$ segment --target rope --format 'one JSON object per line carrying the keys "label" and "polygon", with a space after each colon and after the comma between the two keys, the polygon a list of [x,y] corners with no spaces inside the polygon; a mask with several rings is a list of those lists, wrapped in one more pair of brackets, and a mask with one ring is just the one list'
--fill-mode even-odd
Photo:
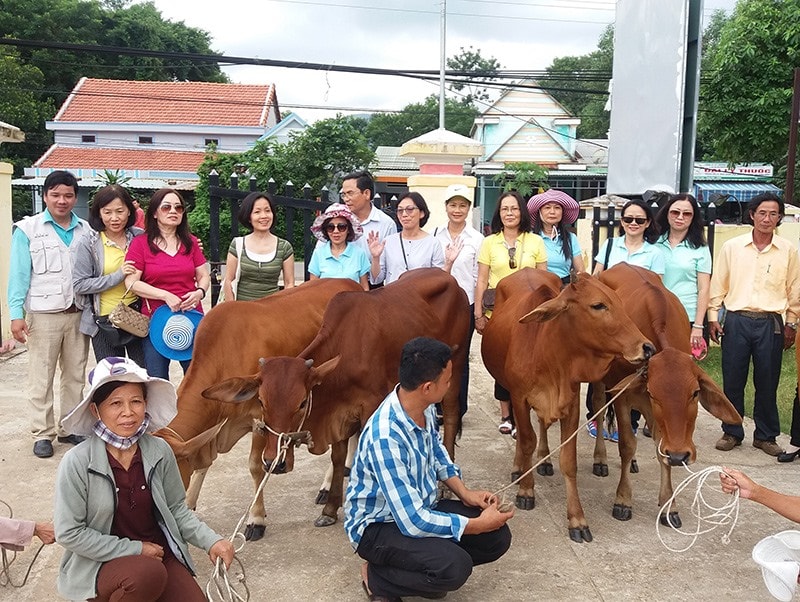
{"label": "rope", "polygon": [[[667,549],[673,552],[682,553],[688,550],[696,543],[699,536],[712,531],[718,527],[730,524],[730,528],[721,538],[721,542],[726,545],[730,542],[730,536],[733,531],[738,520],[739,510],[739,494],[738,489],[728,502],[720,506],[716,506],[707,502],[701,491],[709,477],[724,473],[722,466],[711,466],[695,473],[685,464],[683,465],[690,474],[675,490],[673,494],[661,508],[656,518],[656,531],[660,541]],[[674,502],[678,495],[696,481],[696,489],[692,503],[690,507],[692,515],[698,520],[694,532],[689,532],[673,526],[669,528],[678,534],[692,539],[684,548],[674,548],[667,544],[661,534],[662,525],[660,521],[661,516],[668,516]],[[703,527],[704,523],[711,526]]]}
{"label": "rope", "polygon": [[[216,562],[214,570],[206,586],[206,596],[209,601],[219,600],[223,602],[245,602],[250,600],[250,591],[246,582],[246,572],[241,561],[234,554],[234,559],[240,570],[236,577],[236,581],[245,589],[244,594],[240,594],[230,580],[227,569],[219,557]],[[233,543],[238,539],[242,542],[235,549],[235,554],[239,553],[244,547],[246,540],[241,528],[248,518],[253,507],[262,493],[267,482],[277,466],[284,461],[288,448],[293,443],[298,444],[298,433],[274,433],[278,435],[276,455],[265,474],[256,491],[252,501],[238,522],[229,540]]]}
{"label": "rope", "polygon": [[[543,457],[535,464],[531,468],[507,485],[494,492],[492,495],[497,496],[518,483],[526,476],[530,474],[539,466],[573,439],[585,428],[588,423],[597,419],[599,415],[605,411],[636,379],[632,378],[624,387],[586,421],[579,425],[576,431],[574,432],[558,446]],[[640,377],[647,372],[647,363],[636,371],[635,376]],[[502,503],[499,505],[503,506],[506,504]],[[539,436],[545,436],[544,433]]]}
{"label": "rope", "polygon": [[[17,558],[17,552],[15,551],[10,554],[10,560],[8,551],[3,547],[0,554],[2,562],[0,566],[0,587],[5,587],[9,585],[13,588],[21,588],[26,585],[34,564],[45,545],[43,542],[36,552],[28,567],[23,579],[21,583],[14,583],[10,572],[10,568]],[[8,503],[0,499],[0,504],[4,505],[8,510],[8,518],[13,518],[13,510]]]}

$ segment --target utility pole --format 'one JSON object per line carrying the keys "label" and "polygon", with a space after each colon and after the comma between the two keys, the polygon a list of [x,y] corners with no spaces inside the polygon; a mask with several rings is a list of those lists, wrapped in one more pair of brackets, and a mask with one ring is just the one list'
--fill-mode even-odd
{"label": "utility pole", "polygon": [[795,67],[794,72],[793,91],[788,153],[787,158],[787,169],[785,195],[785,202],[793,203],[794,197],[794,189],[798,126],[798,120],[800,120],[800,68]]}
{"label": "utility pole", "polygon": [[446,57],[446,0],[441,0],[440,38],[440,83],[439,106],[439,129],[445,129],[445,79]]}

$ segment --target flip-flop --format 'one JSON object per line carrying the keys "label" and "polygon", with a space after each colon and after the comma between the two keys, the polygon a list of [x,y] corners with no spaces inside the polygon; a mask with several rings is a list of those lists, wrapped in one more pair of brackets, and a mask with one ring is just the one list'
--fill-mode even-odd
{"label": "flip-flop", "polygon": [[701,361],[705,359],[708,353],[707,345],[704,339],[701,338],[699,346],[692,346],[692,354],[697,361]]}

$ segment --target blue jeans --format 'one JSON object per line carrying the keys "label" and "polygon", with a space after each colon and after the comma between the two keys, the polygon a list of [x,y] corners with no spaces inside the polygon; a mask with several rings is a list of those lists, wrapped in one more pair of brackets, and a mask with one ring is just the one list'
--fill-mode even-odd
{"label": "blue jeans", "polygon": [[[150,376],[169,380],[169,369],[171,360],[165,357],[158,352],[152,344],[148,336],[142,339],[142,346],[144,354],[145,368]],[[180,362],[185,374],[190,364],[190,360]]]}

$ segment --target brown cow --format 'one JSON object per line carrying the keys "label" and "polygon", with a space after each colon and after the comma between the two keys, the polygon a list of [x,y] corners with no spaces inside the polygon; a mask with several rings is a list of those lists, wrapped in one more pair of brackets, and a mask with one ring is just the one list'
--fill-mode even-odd
{"label": "brown cow", "polygon": [[[191,365],[178,389],[178,414],[168,427],[157,432],[173,447],[187,492],[187,506],[195,508],[204,476],[218,454],[228,452],[243,435],[253,432],[248,469],[257,487],[265,473],[260,459],[267,439],[253,430],[253,421],[261,418],[260,405],[255,395],[236,406],[202,396],[203,391],[214,385],[237,375],[257,371],[259,358],[299,353],[317,334],[325,308],[334,295],[342,291],[361,292],[360,285],[349,279],[322,279],[308,282],[257,301],[248,302],[242,301],[223,303],[210,310],[198,326]],[[259,497],[252,510],[245,534],[247,539],[260,539],[264,532],[264,514],[263,495]]]}
{"label": "brown cow", "polygon": [[[527,472],[532,466],[532,457],[537,439],[530,420],[530,408],[534,409],[545,427],[560,419],[562,442],[577,430],[580,404],[578,395],[581,382],[597,380],[606,373],[613,359],[619,355],[632,362],[643,362],[653,350],[653,346],[630,321],[615,293],[597,280],[582,273],[559,294],[560,282],[557,276],[544,271],[527,268],[502,279],[497,287],[495,309],[483,334],[482,358],[490,374],[510,392],[517,430],[516,453],[514,463],[515,474]],[[592,536],[580,502],[576,480],[576,443],[575,438],[560,451],[560,465],[566,484],[569,536],[575,542],[592,541]],[[521,480],[515,506],[521,509],[531,509],[535,506],[533,474],[528,474]]]}
{"label": "brown cow", "polygon": [[[658,500],[660,507],[672,496],[671,467],[692,463],[697,459],[693,436],[699,402],[710,413],[726,423],[741,424],[741,417],[721,390],[696,363],[691,355],[689,319],[683,306],[677,297],[664,287],[659,277],[651,271],[622,262],[603,273],[598,278],[616,292],[634,323],[656,345],[658,352],[649,360],[646,379],[630,375],[636,369],[626,362],[615,361],[603,381],[608,386],[617,390],[629,382],[631,386],[613,402],[618,422],[621,473],[612,513],[619,520],[628,520],[632,517],[630,470],[636,447],[636,439],[631,429],[630,410],[634,408],[642,412],[651,428],[661,471],[661,482]],[[596,440],[593,472],[601,477],[608,474],[605,445],[601,436]],[[670,511],[669,515],[659,517],[663,525],[681,527],[678,511]],[[595,400],[595,410],[604,402]]]}
{"label": "brown cow", "polygon": [[[315,454],[323,454],[330,448],[334,471],[327,502],[315,524],[323,527],[335,523],[343,495],[343,473],[348,439],[357,432],[397,382],[402,346],[411,339],[421,335],[436,338],[455,348],[451,386],[443,401],[445,444],[452,457],[459,424],[458,387],[467,352],[465,344],[470,320],[467,296],[452,277],[439,268],[422,268],[408,271],[396,282],[365,294],[341,293],[332,299],[325,313],[319,334],[299,356],[266,359],[257,375],[228,380],[203,394],[236,403],[243,399],[250,399],[257,393],[262,402],[263,422],[276,432],[287,433],[302,430],[310,432],[313,444],[308,450]],[[291,447],[279,471],[292,471],[294,458]],[[278,438],[269,433],[267,451],[276,450]],[[269,467],[274,458],[265,454],[263,461]]]}

